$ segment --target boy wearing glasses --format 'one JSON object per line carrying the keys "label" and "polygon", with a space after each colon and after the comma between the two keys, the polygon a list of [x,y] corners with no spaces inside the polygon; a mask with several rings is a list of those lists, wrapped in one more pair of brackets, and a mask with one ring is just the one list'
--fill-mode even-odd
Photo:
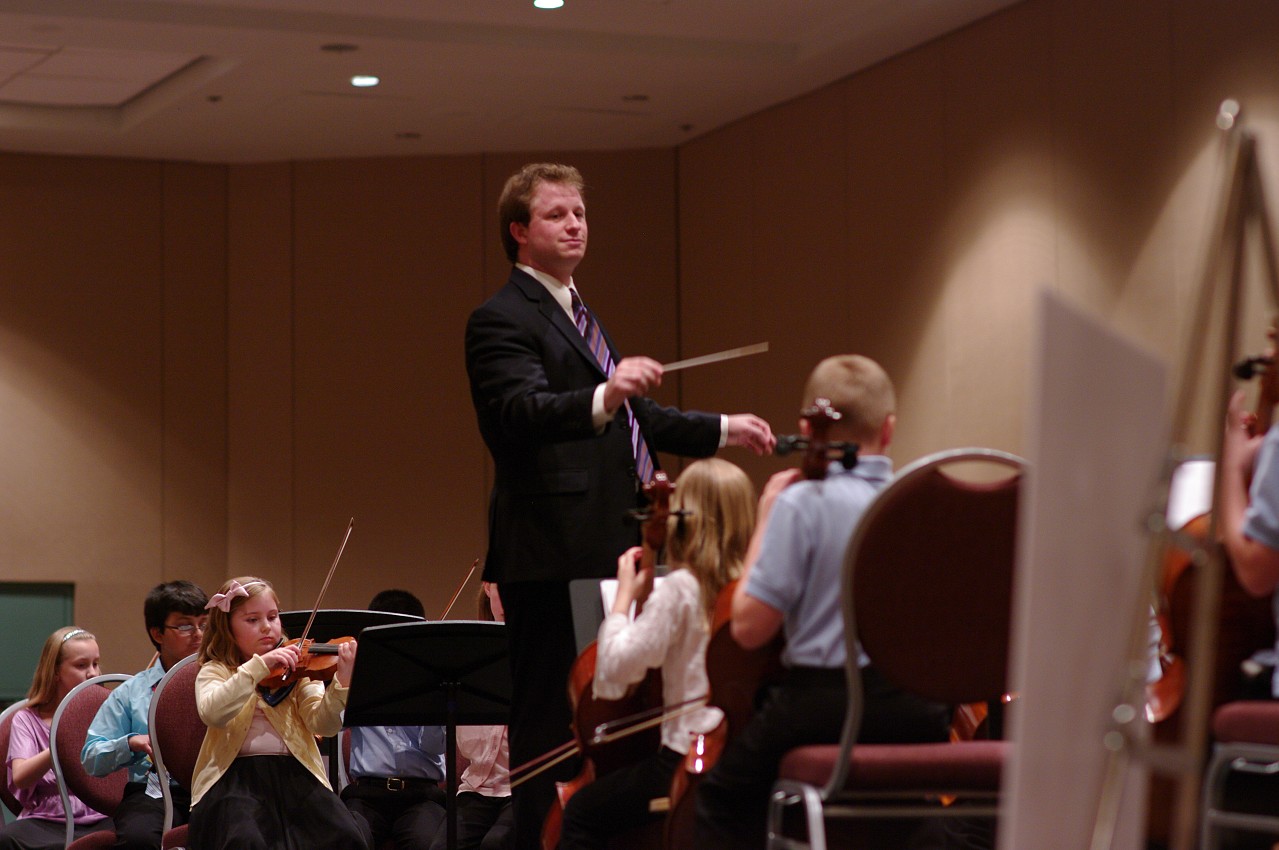
{"label": "boy wearing glasses", "polygon": [[[129,774],[122,802],[113,816],[119,847],[152,850],[160,848],[164,814],[163,799],[157,776],[152,769],[148,716],[153,691],[167,670],[185,657],[199,650],[207,620],[207,595],[194,583],[179,580],[160,584],[149,591],[144,604],[144,618],[147,634],[156,650],[156,656],[146,668],[112,691],[91,723],[81,757],[87,773],[103,777],[118,769],[127,767]],[[173,784],[174,826],[188,822],[189,793]]]}

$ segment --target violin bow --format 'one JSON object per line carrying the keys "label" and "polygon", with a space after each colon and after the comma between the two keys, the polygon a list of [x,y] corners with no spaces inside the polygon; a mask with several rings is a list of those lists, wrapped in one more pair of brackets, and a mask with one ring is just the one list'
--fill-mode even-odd
{"label": "violin bow", "polygon": [[[708,704],[708,695],[703,695],[669,706],[661,706],[635,713],[597,726],[591,739],[590,744],[603,744],[624,738],[661,724],[664,720],[692,712]],[[575,740],[571,740],[547,752],[509,770],[511,787],[515,788],[548,769],[577,754],[580,748]]]}
{"label": "violin bow", "polygon": [[318,612],[323,597],[327,590],[353,529],[354,520],[352,516],[349,522],[342,540],[323,585],[320,590],[311,613],[307,621],[299,641],[300,646],[305,647],[305,643]]}
{"label": "violin bow", "polygon": [[467,574],[459,585],[445,609],[438,619],[444,620],[459,597],[462,591],[470,579],[480,563],[480,558],[476,558]]}

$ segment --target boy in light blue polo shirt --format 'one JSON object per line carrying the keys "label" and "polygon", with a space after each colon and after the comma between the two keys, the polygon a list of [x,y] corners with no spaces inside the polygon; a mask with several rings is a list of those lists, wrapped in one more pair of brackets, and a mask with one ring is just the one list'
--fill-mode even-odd
{"label": "boy in light blue polo shirt", "polygon": [[[895,397],[891,381],[878,364],[863,355],[842,355],[821,361],[810,376],[804,394],[804,409],[812,408],[818,399],[828,400],[839,417],[830,427],[828,439],[859,444],[857,464],[849,470],[832,461],[823,480],[804,480],[799,469],[786,470],[771,477],[760,497],[758,523],[733,600],[732,635],[747,649],[765,646],[781,631],[787,639],[782,661],[788,670],[783,683],[769,690],[750,725],[731,742],[699,788],[697,803],[698,850],[764,848],[767,801],[783,755],[795,746],[839,742],[847,707],[846,652],[841,597],[841,580],[846,548],[860,515],[892,476],[892,463],[886,454],[896,425]],[[866,704],[859,740],[901,742],[947,740],[950,708],[905,694],[878,675],[863,652],[859,658]],[[800,420],[801,433],[809,434],[808,420]]]}

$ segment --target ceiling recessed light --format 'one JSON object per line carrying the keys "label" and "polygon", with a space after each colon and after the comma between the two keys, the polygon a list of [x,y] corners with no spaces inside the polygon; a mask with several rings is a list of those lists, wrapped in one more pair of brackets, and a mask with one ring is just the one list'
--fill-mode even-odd
{"label": "ceiling recessed light", "polygon": [[374,75],[356,75],[351,77],[350,82],[352,86],[359,87],[372,87],[377,86],[380,82],[380,78]]}
{"label": "ceiling recessed light", "polygon": [[564,5],[564,0],[533,0],[533,4],[536,8],[543,9],[558,9]]}

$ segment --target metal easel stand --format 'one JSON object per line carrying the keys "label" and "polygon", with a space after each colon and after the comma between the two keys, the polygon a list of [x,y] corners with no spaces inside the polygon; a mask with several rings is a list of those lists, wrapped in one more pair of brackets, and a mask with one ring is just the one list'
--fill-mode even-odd
{"label": "metal easel stand", "polygon": [[[1165,518],[1173,472],[1185,460],[1191,409],[1199,397],[1201,355],[1213,317],[1223,324],[1221,364],[1229,364],[1236,353],[1240,333],[1245,247],[1248,234],[1255,229],[1261,238],[1271,307],[1279,306],[1279,273],[1254,136],[1237,125],[1241,108],[1235,100],[1223,101],[1216,122],[1223,131],[1229,168],[1222,186],[1218,210],[1195,311],[1190,315],[1191,331],[1178,385],[1170,444],[1146,524],[1151,537],[1142,580],[1151,591],[1133,620],[1125,682],[1104,741],[1108,756],[1090,850],[1107,850],[1112,847],[1128,765],[1135,758],[1155,772],[1172,777],[1178,785],[1171,834],[1173,850],[1193,850],[1200,805],[1201,775],[1208,744],[1212,676],[1218,627],[1217,618],[1224,561],[1217,537],[1220,464],[1214,477],[1213,509],[1206,538],[1200,542],[1168,529]],[[1155,744],[1143,732],[1146,691],[1148,607],[1158,585],[1165,552],[1173,546],[1187,550],[1197,569],[1179,742]],[[1213,378],[1220,422],[1224,422],[1232,388],[1222,367]],[[1223,278],[1229,279],[1223,294]]]}

